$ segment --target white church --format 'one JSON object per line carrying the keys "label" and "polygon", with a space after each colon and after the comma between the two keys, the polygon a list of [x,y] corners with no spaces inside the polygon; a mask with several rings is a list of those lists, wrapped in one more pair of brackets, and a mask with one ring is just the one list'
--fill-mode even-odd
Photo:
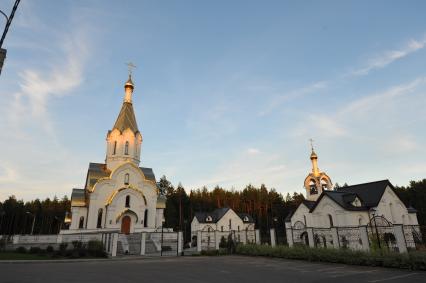
{"label": "white church", "polygon": [[383,180],[338,188],[333,191],[330,177],[318,169],[318,157],[313,148],[310,158],[312,163],[312,172],[305,178],[304,185],[306,192],[306,198],[293,213],[289,214],[286,219],[286,223],[291,223],[291,227],[298,229],[306,227],[319,228],[342,227],[352,227],[370,225],[370,220],[374,217],[375,221],[379,221],[378,225],[391,225],[395,224],[410,225],[418,225],[416,210],[411,207],[407,207],[395,193],[393,185],[387,180]]}
{"label": "white church", "polygon": [[75,233],[83,230],[87,232],[94,231],[110,231],[114,230],[126,234],[143,231],[148,232],[153,231],[157,228],[162,226],[164,219],[163,215],[166,203],[165,196],[161,194],[157,186],[155,177],[152,168],[140,167],[141,146],[143,140],[142,135],[138,128],[133,108],[132,99],[134,85],[130,75],[124,86],[125,92],[121,110],[112,129],[106,135],[106,156],[105,163],[89,163],[84,189],[73,189],[71,199],[71,217],[68,230],[62,230],[61,233]]}

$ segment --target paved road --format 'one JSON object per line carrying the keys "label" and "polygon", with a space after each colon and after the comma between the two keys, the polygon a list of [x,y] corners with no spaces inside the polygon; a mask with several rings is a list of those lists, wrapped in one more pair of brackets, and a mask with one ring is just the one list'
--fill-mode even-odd
{"label": "paved road", "polygon": [[7,283],[16,282],[23,283],[27,282],[36,283],[41,282],[45,283],[54,282],[88,282],[92,283],[101,282],[170,282],[174,283],[205,282],[209,283],[228,282],[248,283],[253,282],[295,282],[299,283],[310,282],[325,282],[329,283],[340,282],[348,283],[353,282],[383,282],[387,283],[408,282],[426,282],[426,272],[368,267],[350,266],[345,265],[264,258],[258,257],[228,256],[224,257],[188,257],[166,258],[152,258],[79,262],[55,263],[22,263],[12,264],[0,263],[0,283]]}

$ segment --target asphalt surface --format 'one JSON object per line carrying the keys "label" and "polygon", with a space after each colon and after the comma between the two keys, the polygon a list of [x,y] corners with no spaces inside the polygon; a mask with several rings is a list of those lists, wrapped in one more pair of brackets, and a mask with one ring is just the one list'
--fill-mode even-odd
{"label": "asphalt surface", "polygon": [[426,282],[426,272],[382,268],[351,266],[338,264],[316,263],[301,261],[274,259],[259,257],[224,256],[220,257],[190,257],[126,259],[96,261],[60,262],[0,263],[0,283],[20,282],[43,283],[56,282],[88,282],[92,283],[101,282],[169,282],[175,283],[202,282],[236,282],[240,283],[259,282],[325,282],[329,283],[338,282],[348,283],[353,282],[387,282],[391,283],[404,282]]}

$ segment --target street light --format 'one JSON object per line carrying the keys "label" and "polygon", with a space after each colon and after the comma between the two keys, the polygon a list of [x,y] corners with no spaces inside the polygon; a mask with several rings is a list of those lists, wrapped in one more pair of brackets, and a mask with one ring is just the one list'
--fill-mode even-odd
{"label": "street light", "polygon": [[60,231],[61,226],[60,228],[61,224],[61,219],[57,216],[53,217],[58,221],[58,235]]}
{"label": "street light", "polygon": [[10,26],[15,13],[20,1],[21,0],[16,0],[11,12],[10,16],[8,17],[4,12],[0,10],[0,13],[6,18],[6,22],[4,30],[2,35],[0,39],[0,75],[5,58],[6,58],[6,49],[3,49],[1,48],[3,44],[5,38]]}
{"label": "street light", "polygon": [[163,230],[163,228],[165,221],[164,217],[162,220],[161,233],[161,245],[160,256],[162,256],[163,250],[163,233],[164,235]]}
{"label": "street light", "polygon": [[1,211],[0,212],[1,219],[0,217],[1,220],[0,221],[0,231],[3,231],[2,227],[4,215],[6,214],[3,210]]}
{"label": "street light", "polygon": [[35,214],[31,213],[32,212],[27,211],[26,214],[31,215],[33,218],[31,231],[31,235],[33,235],[34,228],[35,222],[35,217],[36,219]]}
{"label": "street light", "polygon": [[278,244],[277,231],[276,226],[276,222],[277,224],[278,219],[279,218],[275,217],[273,219],[274,226],[275,242],[277,244]]}
{"label": "street light", "polygon": [[[374,220],[374,225],[377,239],[379,248],[381,251],[381,244],[379,235],[377,226],[375,217],[376,209],[372,208],[370,208],[370,213],[371,211],[373,222]],[[370,218],[370,222],[371,224],[371,220]]]}

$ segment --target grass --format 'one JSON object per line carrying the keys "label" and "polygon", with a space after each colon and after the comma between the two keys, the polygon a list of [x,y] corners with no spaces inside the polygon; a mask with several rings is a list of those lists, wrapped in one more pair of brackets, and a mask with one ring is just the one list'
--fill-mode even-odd
{"label": "grass", "polygon": [[262,256],[313,261],[339,263],[355,265],[374,266],[389,267],[416,270],[426,270],[426,252],[417,252],[415,251],[403,254],[392,252],[368,252],[356,251],[348,249],[343,249],[311,248],[303,246],[290,247],[286,246],[279,246],[273,247],[265,245],[257,245],[250,244],[246,245],[238,245],[236,251],[237,254],[253,256]]}
{"label": "grass", "polygon": [[14,252],[0,252],[0,260],[44,260],[51,259],[51,257],[47,255],[31,254],[20,253]]}

